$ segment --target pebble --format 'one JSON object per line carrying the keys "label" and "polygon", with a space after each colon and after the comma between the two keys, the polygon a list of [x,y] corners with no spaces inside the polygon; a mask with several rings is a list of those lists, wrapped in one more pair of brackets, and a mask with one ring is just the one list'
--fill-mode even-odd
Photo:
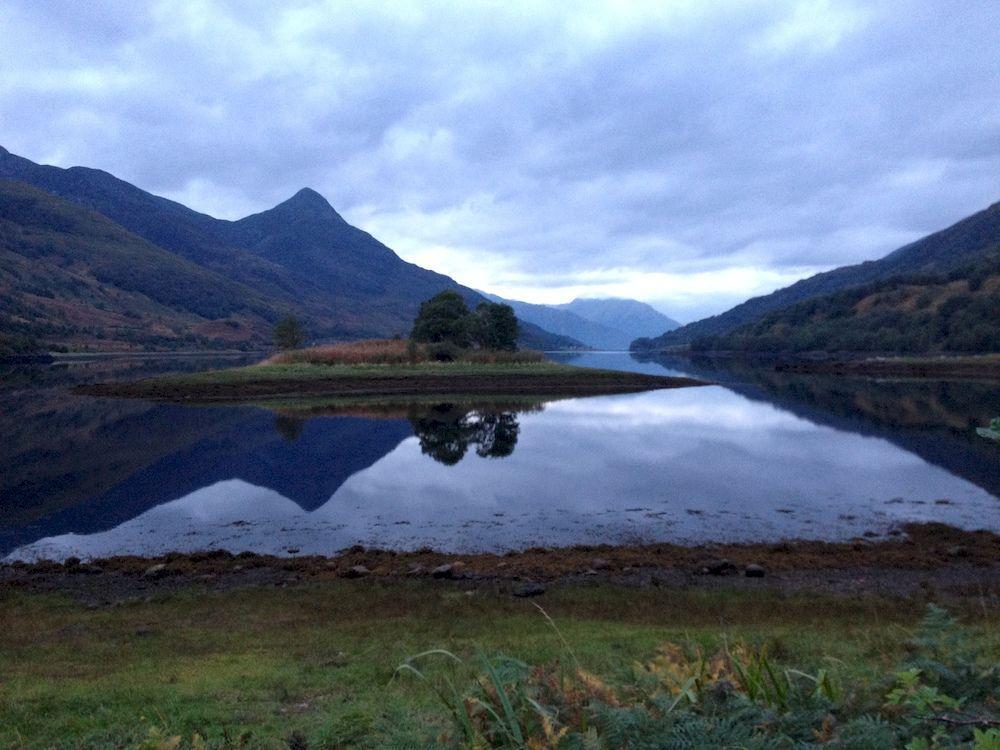
{"label": "pebble", "polygon": [[703,574],[718,576],[734,575],[738,572],[737,567],[729,559],[720,559],[707,562],[703,564],[702,569]]}
{"label": "pebble", "polygon": [[454,563],[444,564],[435,568],[431,571],[431,575],[435,578],[456,578],[461,573],[465,566],[465,564],[461,562],[456,562]]}
{"label": "pebble", "polygon": [[515,597],[522,597],[522,598],[538,596],[545,593],[546,587],[538,583],[528,582],[519,587],[512,592]]}

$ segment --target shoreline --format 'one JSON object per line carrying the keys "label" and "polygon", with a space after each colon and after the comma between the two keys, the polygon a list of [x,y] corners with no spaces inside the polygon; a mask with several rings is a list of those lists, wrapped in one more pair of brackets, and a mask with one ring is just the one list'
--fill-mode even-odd
{"label": "shoreline", "polygon": [[559,365],[489,365],[339,366],[333,365],[279,366],[258,365],[178,377],[170,376],[127,382],[114,382],[82,385],[72,389],[75,394],[100,397],[141,398],[158,401],[188,403],[244,403],[267,399],[278,400],[305,397],[398,397],[461,394],[465,396],[576,396],[621,394],[668,388],[708,385],[707,381],[688,378],[653,375]]}
{"label": "shoreline", "polygon": [[520,596],[543,595],[545,588],[603,584],[633,588],[717,588],[721,586],[846,594],[870,593],[903,597],[928,588],[957,595],[1000,595],[1000,534],[987,531],[966,531],[936,523],[908,524],[896,538],[870,540],[862,538],[846,542],[796,541],[685,546],[664,543],[533,548],[515,552],[454,554],[427,549],[400,551],[351,547],[332,556],[308,555],[281,556],[217,550],[146,557],[127,555],[83,561],[70,557],[63,563],[47,560],[32,562],[13,561],[0,564],[0,592],[11,589],[64,594],[88,603],[108,603],[159,592],[201,587],[224,592],[239,588],[353,579],[383,586],[417,581],[474,588],[485,586]]}
{"label": "shoreline", "polygon": [[1000,355],[956,356],[941,356],[928,357],[915,356],[885,357],[872,357],[861,359],[851,359],[805,360],[777,363],[774,370],[781,372],[812,374],[824,374],[844,376],[917,378],[947,378],[1000,380]]}
{"label": "shoreline", "polygon": [[774,371],[783,373],[867,377],[946,379],[978,379],[990,381],[1000,380],[1000,353],[960,354],[907,355],[895,353],[859,352],[805,352],[797,354],[781,352],[717,351],[695,351],[688,349],[658,351],[634,351],[629,353],[641,359],[652,360],[659,356],[671,356],[691,359],[734,360],[772,367]]}

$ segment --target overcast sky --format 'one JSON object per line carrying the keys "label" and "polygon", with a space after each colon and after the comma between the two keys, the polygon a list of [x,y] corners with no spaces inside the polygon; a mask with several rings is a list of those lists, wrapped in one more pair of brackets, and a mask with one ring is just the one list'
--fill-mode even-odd
{"label": "overcast sky", "polygon": [[233,218],[268,208],[307,185],[321,192],[344,216],[413,261],[490,292],[536,302],[564,302],[578,295],[639,297],[686,322],[823,269],[878,256],[1000,199],[1000,0],[691,1],[635,3],[452,2],[111,2],[64,0],[2,0],[0,12],[0,145],[41,163],[94,166],[217,217]]}

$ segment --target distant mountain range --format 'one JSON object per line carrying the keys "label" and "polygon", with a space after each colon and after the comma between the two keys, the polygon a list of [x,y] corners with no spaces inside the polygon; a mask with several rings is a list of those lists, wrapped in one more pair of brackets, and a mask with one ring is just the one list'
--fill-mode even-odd
{"label": "distant mountain range", "polygon": [[[722,314],[698,321],[655,337],[635,340],[631,347],[638,351],[657,351],[674,347],[755,349],[760,351],[821,349],[830,350],[932,351],[937,350],[996,351],[989,335],[959,336],[958,329],[996,325],[995,315],[1000,308],[1000,290],[993,279],[994,257],[1000,250],[1000,202],[957,223],[897,250],[879,260],[843,267],[810,277],[766,296],[751,299]],[[918,332],[918,328],[934,326],[934,332]]]}
{"label": "distant mountain range", "polygon": [[[272,209],[237,221],[219,220],[146,192],[103,171],[80,167],[65,169],[40,165],[0,148],[0,337],[8,343],[27,340],[74,349],[253,348],[269,345],[270,327],[281,314],[293,313],[302,318],[311,340],[352,339],[408,333],[420,302],[445,289],[457,289],[472,306],[485,297],[448,277],[406,262],[372,236],[348,224],[319,193],[306,188]],[[582,343],[544,331],[526,320],[522,325],[522,344],[545,349],[578,348]]]}
{"label": "distant mountain range", "polygon": [[633,299],[610,298],[578,298],[569,303],[557,305],[544,305],[505,299],[494,295],[488,295],[491,299],[511,305],[519,319],[531,322],[548,331],[576,339],[594,349],[613,350],[626,350],[634,339],[643,336],[650,336],[678,327],[679,323],[646,304]]}

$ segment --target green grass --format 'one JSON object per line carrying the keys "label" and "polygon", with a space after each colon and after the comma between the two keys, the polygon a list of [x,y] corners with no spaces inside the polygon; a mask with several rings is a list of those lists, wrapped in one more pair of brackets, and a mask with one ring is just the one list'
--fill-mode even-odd
{"label": "green grass", "polygon": [[[300,732],[310,748],[352,746],[348,736],[365,735],[360,746],[383,747],[390,737],[436,725],[448,730],[447,718],[425,684],[393,675],[395,668],[409,656],[431,648],[446,648],[467,660],[451,674],[462,685],[476,675],[473,654],[502,651],[534,664],[568,659],[566,646],[532,603],[482,591],[469,594],[453,588],[421,583],[383,585],[372,581],[340,582],[284,588],[251,588],[222,593],[185,592],[101,609],[89,609],[59,597],[7,592],[0,595],[0,748],[134,747],[154,728],[187,738],[198,731],[211,746],[285,748],[292,732]],[[664,640],[701,644],[708,653],[734,640],[766,646],[773,660],[807,669],[837,660],[851,680],[871,681],[895,663],[922,612],[922,603],[827,596],[725,591],[630,590],[603,586],[553,590],[540,600],[584,668],[614,683],[636,661],[648,660]],[[995,623],[971,601],[964,617],[990,653],[1000,656],[1000,634]]]}

